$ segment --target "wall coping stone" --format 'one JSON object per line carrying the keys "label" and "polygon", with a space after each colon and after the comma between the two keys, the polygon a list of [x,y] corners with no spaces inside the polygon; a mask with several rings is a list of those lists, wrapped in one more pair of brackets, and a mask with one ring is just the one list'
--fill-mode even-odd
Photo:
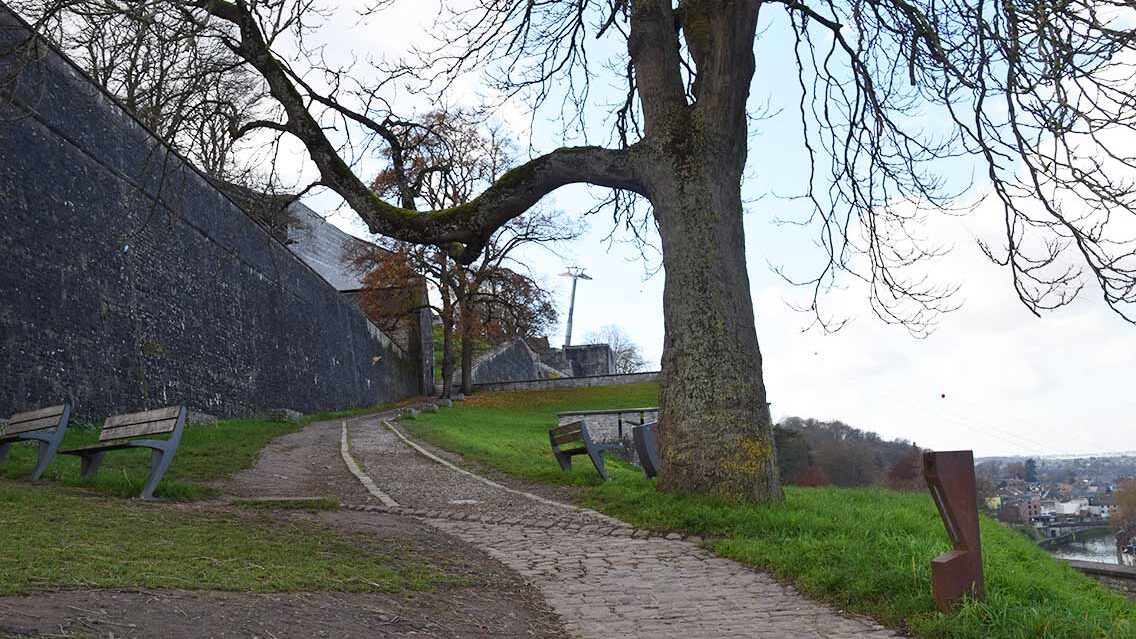
{"label": "wall coping stone", "polygon": [[597,410],[573,411],[558,413],[558,417],[571,416],[604,415],[615,415],[629,413],[658,412],[659,408],[657,406],[653,407],[644,407],[620,409],[607,409]]}
{"label": "wall coping stone", "polygon": [[565,388],[616,385],[630,383],[656,381],[662,375],[660,371],[643,372],[593,376],[567,377],[552,379],[535,379],[506,382],[478,383],[473,384],[474,390],[484,392],[519,390],[534,390],[554,388]]}
{"label": "wall coping stone", "polygon": [[1136,566],[1129,566],[1099,562],[1090,562],[1075,560],[1067,560],[1068,564],[1082,573],[1105,576],[1136,581]]}

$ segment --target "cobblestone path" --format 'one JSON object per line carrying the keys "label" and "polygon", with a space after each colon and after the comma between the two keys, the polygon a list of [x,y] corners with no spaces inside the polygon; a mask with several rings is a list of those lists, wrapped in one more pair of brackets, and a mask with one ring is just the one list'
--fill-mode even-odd
{"label": "cobblestone path", "polygon": [[764,574],[708,552],[694,539],[683,539],[677,535],[655,536],[594,512],[511,491],[525,487],[493,485],[454,470],[417,452],[375,418],[352,420],[349,430],[350,451],[365,473],[398,506],[358,506],[362,510],[381,510],[418,516],[436,528],[482,548],[532,582],[574,635],[587,638],[640,637],[653,639],[748,638],[787,639],[879,639],[898,635],[872,622],[845,616],[828,606],[815,603]]}

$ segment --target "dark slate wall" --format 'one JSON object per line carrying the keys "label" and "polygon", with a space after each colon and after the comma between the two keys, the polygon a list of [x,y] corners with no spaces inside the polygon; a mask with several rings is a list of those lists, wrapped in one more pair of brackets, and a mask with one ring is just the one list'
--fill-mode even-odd
{"label": "dark slate wall", "polygon": [[[57,55],[43,50],[35,61],[9,54],[0,63],[0,415],[69,398],[77,403],[80,417],[94,419],[113,412],[181,402],[213,414],[237,415],[280,406],[306,411],[335,409],[409,396],[418,393],[419,366],[373,327],[352,304],[265,232]],[[9,51],[25,32],[0,4],[0,51]]]}

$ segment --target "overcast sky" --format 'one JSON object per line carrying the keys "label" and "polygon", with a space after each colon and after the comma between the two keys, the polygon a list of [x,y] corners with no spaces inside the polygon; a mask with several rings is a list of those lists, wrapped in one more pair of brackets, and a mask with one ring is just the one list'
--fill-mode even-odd
{"label": "overcast sky", "polygon": [[[1076,304],[1037,319],[1015,298],[1008,272],[989,263],[976,246],[975,237],[994,239],[1001,212],[986,204],[966,218],[933,219],[926,231],[954,250],[933,266],[932,275],[945,284],[958,283],[961,309],[941,317],[936,332],[922,340],[874,318],[862,294],[853,287],[825,299],[832,313],[853,320],[835,335],[803,330],[812,319],[789,308],[803,294],[770,271],[771,262],[802,275],[822,260],[805,229],[774,225],[772,219],[794,213],[798,204],[766,196],[805,171],[795,139],[796,114],[789,110],[757,124],[750,145],[750,177],[745,184],[747,255],[758,335],[763,354],[765,380],[775,417],[791,415],[840,420],[889,438],[905,438],[932,450],[973,449],[977,455],[1045,455],[1136,450],[1135,328],[1110,311],[1090,285]],[[568,265],[583,266],[594,279],[579,284],[573,341],[580,344],[587,333],[613,323],[632,336],[656,367],[663,343],[662,297],[663,273],[645,279],[650,266],[633,245],[603,242],[613,225],[601,215],[588,218],[588,234],[552,254],[539,250],[524,256],[536,275],[555,291],[566,317],[570,279],[556,277]],[[396,55],[412,43],[424,43],[435,13],[428,2],[414,2],[359,26],[345,3],[319,33],[331,55],[357,53]],[[792,106],[777,99],[795,100],[783,62],[767,63],[781,44],[775,40],[758,46],[758,76],[751,99],[778,108]],[[529,132],[536,152],[551,150],[561,142],[555,117],[545,113],[533,123],[522,105],[513,104],[495,116],[527,144]],[[328,193],[305,200],[346,231],[365,237],[361,224]],[[594,203],[591,195],[581,186],[559,190],[546,204],[575,217]],[[481,91],[472,78],[453,97],[454,104]],[[404,95],[396,105],[409,110],[422,106]],[[554,345],[564,342],[563,327],[549,338]]]}

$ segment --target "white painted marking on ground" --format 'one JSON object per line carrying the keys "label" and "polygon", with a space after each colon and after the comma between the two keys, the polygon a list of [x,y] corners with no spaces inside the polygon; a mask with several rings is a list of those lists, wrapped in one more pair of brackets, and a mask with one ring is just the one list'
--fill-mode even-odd
{"label": "white painted marking on ground", "polygon": [[381,501],[385,506],[392,507],[397,507],[400,505],[376,486],[371,478],[363,472],[351,455],[349,449],[347,425],[346,421],[341,422],[342,427],[341,444],[341,455],[350,472],[358,479],[368,492]]}
{"label": "white painted marking on ground", "polygon": [[614,525],[627,528],[627,523],[592,510],[548,499],[525,491],[517,490],[471,472],[433,454],[408,438],[388,420],[383,420],[383,424],[405,443],[429,459],[460,473],[475,479],[485,484],[544,504],[562,508],[576,512],[582,512],[601,519]]}

